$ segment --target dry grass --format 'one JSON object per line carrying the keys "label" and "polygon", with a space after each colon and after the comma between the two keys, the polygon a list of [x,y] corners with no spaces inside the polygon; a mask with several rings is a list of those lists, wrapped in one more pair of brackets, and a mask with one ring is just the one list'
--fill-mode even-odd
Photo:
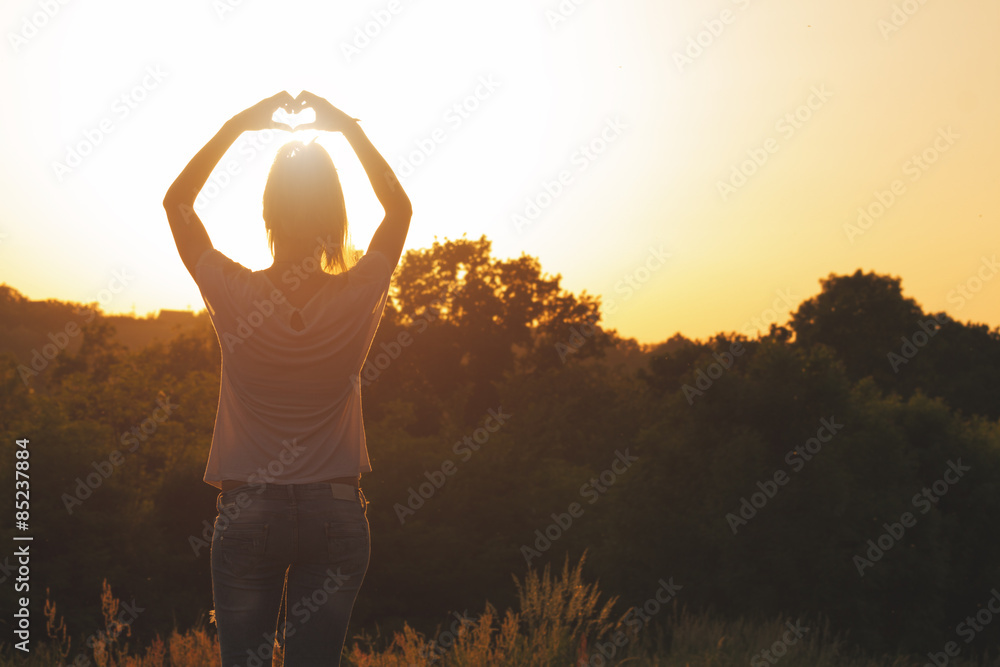
{"label": "dry grass", "polygon": [[359,667],[404,667],[433,664],[476,667],[487,665],[573,665],[587,646],[611,631],[615,625],[608,620],[616,598],[599,604],[600,593],[596,584],[585,584],[582,580],[583,557],[571,571],[566,560],[560,578],[553,577],[547,566],[541,575],[530,569],[523,583],[514,578],[519,594],[519,613],[508,609],[502,616],[487,602],[484,612],[474,621],[462,624],[454,634],[448,629],[431,641],[405,624],[403,631],[395,634],[390,645],[383,650],[376,649],[370,640],[361,639],[366,646],[355,644],[348,655],[347,663]]}
{"label": "dry grass", "polygon": [[175,629],[166,641],[158,635],[139,655],[133,655],[124,640],[131,635],[131,623],[121,619],[121,601],[114,596],[109,583],[105,579],[102,583],[101,607],[104,627],[93,633],[79,647],[74,647],[55,603],[49,599],[50,592],[47,588],[44,609],[48,642],[32,643],[32,652],[26,655],[5,644],[0,659],[0,667],[16,666],[43,667],[74,665],[91,665],[98,667],[220,667],[221,663],[217,639],[202,625],[182,634]]}
{"label": "dry grass", "polygon": [[[376,646],[377,641],[364,635],[345,652],[343,665],[357,667],[413,667],[429,665],[444,667],[571,667],[617,665],[636,667],[727,667],[770,664],[759,655],[786,634],[788,619],[726,621],[712,614],[687,612],[675,605],[661,613],[655,628],[626,623],[627,614],[613,621],[610,614],[617,598],[600,601],[599,586],[582,581],[583,557],[571,570],[567,559],[558,578],[546,567],[542,574],[529,570],[522,582],[515,578],[519,601],[519,611],[507,610],[501,615],[488,601],[482,614],[455,627],[456,632],[440,631],[432,641],[406,624],[384,647]],[[182,634],[174,630],[166,640],[158,636],[138,654],[132,655],[123,640],[131,635],[130,624],[118,622],[120,603],[105,580],[101,600],[105,628],[93,634],[92,648],[74,647],[53,602],[47,599],[44,608],[49,640],[35,647],[27,657],[7,644],[0,653],[0,667],[14,666],[43,667],[79,664],[101,667],[220,667],[219,643],[204,623]],[[801,624],[809,629],[775,662],[783,667],[922,667],[927,660],[900,656],[870,657],[849,650],[823,621]],[[951,660],[950,667],[1000,667],[1000,658],[972,660]],[[274,667],[281,667],[280,648],[276,648]]]}

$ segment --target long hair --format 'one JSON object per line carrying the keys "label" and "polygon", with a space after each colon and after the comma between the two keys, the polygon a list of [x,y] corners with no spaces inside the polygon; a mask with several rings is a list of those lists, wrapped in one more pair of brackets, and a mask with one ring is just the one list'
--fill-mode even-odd
{"label": "long hair", "polygon": [[276,244],[281,245],[294,241],[315,242],[323,270],[329,273],[342,273],[357,261],[350,243],[345,201],[338,173],[328,152],[313,140],[307,144],[293,140],[279,149],[269,173],[263,196],[263,214],[269,247],[273,258]]}

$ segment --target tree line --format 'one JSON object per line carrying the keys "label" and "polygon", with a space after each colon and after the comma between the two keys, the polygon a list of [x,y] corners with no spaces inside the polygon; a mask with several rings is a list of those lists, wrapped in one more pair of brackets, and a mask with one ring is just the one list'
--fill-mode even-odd
{"label": "tree line", "polygon": [[[799,304],[787,322],[755,337],[724,331],[702,342],[675,335],[657,345],[640,345],[601,325],[600,299],[568,292],[531,257],[495,259],[487,238],[444,241],[406,254],[394,276],[392,292],[362,376],[366,428],[373,471],[363,479],[372,530],[372,562],[352,620],[353,630],[400,629],[404,621],[426,633],[488,599],[499,608],[516,605],[510,577],[587,554],[585,573],[625,609],[645,602],[667,582],[678,605],[736,616],[824,618],[862,648],[926,653],[954,640],[965,650],[980,652],[999,643],[1000,623],[984,623],[992,590],[1000,584],[1000,544],[994,533],[1000,504],[1000,330],[925,311],[903,293],[899,278],[860,271],[821,279],[821,293]],[[2,357],[3,460],[13,461],[16,438],[31,442],[32,606],[39,620],[44,589],[57,601],[71,631],[84,638],[100,625],[102,580],[107,579],[117,596],[143,610],[131,627],[137,641],[191,625],[212,607],[208,547],[217,491],[202,481],[217,406],[221,355],[217,337],[205,317],[170,339],[126,348],[110,319],[98,312],[37,376],[24,377],[23,350],[73,320],[75,304],[28,302],[7,287],[0,304],[7,318],[31,311],[42,324]],[[0,466],[8,490],[14,487],[13,466]],[[13,516],[13,495],[4,493],[0,509]],[[9,563],[0,563],[0,577],[12,578]]]}

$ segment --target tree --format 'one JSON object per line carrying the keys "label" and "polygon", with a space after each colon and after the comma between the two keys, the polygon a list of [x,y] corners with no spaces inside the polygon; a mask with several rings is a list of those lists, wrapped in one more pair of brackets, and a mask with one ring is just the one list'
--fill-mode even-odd
{"label": "tree", "polygon": [[437,429],[444,414],[452,411],[465,424],[475,423],[499,399],[495,385],[509,373],[534,371],[598,356],[617,339],[614,333],[599,328],[599,299],[584,292],[578,296],[560,288],[561,277],[543,274],[538,259],[523,254],[515,259],[503,260],[490,257],[491,243],[484,236],[477,240],[460,239],[434,243],[432,248],[408,251],[394,277],[389,303],[361,378],[364,387],[371,384],[371,401],[387,404],[405,394],[417,399],[415,433],[431,433]]}
{"label": "tree", "polygon": [[806,346],[822,343],[835,349],[845,365],[848,377],[855,380],[871,375],[882,388],[893,387],[895,380],[893,370],[887,360],[888,353],[900,349],[900,337],[913,335],[925,313],[913,299],[902,297],[900,278],[863,272],[859,269],[853,275],[839,276],[832,274],[826,279],[821,280],[822,290],[820,294],[802,303],[792,316],[791,326],[795,333],[796,343]]}
{"label": "tree", "polygon": [[925,313],[915,301],[902,295],[900,279],[858,271],[849,276],[831,275],[821,282],[823,288],[820,294],[802,303],[790,319],[796,344],[805,347],[821,344],[831,347],[843,362],[849,378],[854,381],[870,376],[882,390],[908,397],[919,391],[929,396],[941,397],[950,405],[966,413],[986,415],[994,419],[1000,416],[1000,405],[992,398],[1000,393],[1000,329],[991,331],[984,325],[956,322],[943,313]]}

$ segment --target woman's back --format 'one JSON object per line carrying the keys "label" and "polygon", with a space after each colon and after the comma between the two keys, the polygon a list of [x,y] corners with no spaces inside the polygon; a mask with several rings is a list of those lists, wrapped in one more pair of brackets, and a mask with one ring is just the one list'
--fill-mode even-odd
{"label": "woman's back", "polygon": [[[302,483],[370,471],[363,426],[359,377],[387,299],[392,267],[383,253],[372,250],[344,275],[312,276],[313,294],[297,292],[294,272],[278,282],[262,271],[252,272],[215,249],[206,251],[197,264],[195,275],[219,338],[223,358],[219,408],[204,480],[211,484],[227,479],[242,479],[280,457],[289,442],[297,442],[295,461],[283,463],[279,481]],[[300,297],[295,307],[287,295]]]}

